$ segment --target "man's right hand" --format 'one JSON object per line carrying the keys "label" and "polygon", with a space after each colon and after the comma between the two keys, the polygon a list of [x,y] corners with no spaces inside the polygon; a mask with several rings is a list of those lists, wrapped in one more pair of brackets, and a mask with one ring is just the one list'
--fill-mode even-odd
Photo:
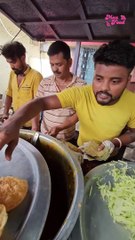
{"label": "man's right hand", "polygon": [[56,137],[59,132],[60,131],[59,126],[54,126],[56,127],[53,127],[46,133],[51,136]]}
{"label": "man's right hand", "polygon": [[9,121],[11,120],[6,120],[8,121],[5,121],[0,129],[0,151],[3,148],[6,143],[8,145],[5,151],[5,156],[7,160],[11,160],[11,158],[13,151],[15,148],[18,142],[19,136],[19,130],[20,128],[16,125],[18,124],[11,124],[13,123]]}

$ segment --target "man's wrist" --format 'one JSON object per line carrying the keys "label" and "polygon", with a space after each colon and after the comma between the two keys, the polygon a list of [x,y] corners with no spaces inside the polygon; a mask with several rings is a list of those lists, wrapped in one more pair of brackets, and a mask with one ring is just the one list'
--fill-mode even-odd
{"label": "man's wrist", "polygon": [[114,138],[112,141],[115,146],[115,147],[120,149],[122,146],[123,145],[121,139],[119,138]]}

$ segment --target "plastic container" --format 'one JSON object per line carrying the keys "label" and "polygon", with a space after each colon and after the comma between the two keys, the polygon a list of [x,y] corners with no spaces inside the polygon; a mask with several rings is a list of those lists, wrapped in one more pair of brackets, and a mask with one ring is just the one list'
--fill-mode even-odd
{"label": "plastic container", "polygon": [[[82,237],[83,240],[91,240],[89,239],[96,240],[109,240],[107,239],[114,240],[123,240],[132,239],[131,234],[126,228],[127,227],[119,223],[115,222],[109,211],[109,210],[107,202],[102,199],[100,191],[98,187],[97,182],[99,178],[102,178],[103,183],[108,185],[108,184],[112,186],[114,185],[114,180],[110,173],[113,168],[122,169],[120,168],[125,168],[125,164],[126,164],[124,161],[113,161],[109,163],[105,163],[91,170],[86,176],[86,181],[85,188],[84,197],[80,214],[80,225]],[[130,176],[134,174],[135,166],[134,162],[127,162],[127,170],[126,175]]]}

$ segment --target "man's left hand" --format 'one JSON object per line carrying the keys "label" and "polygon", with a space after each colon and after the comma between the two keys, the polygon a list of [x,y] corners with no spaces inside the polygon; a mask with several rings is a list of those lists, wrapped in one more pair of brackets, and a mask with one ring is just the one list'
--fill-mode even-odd
{"label": "man's left hand", "polygon": [[102,154],[103,155],[99,155],[101,156],[96,160],[107,160],[110,156],[113,151],[114,151],[115,147],[115,146],[110,140],[106,140],[104,141],[103,141],[101,145],[99,145],[98,149],[99,153],[101,150]]}
{"label": "man's left hand", "polygon": [[84,154],[84,158],[88,159],[89,160],[95,160],[104,161],[108,159],[113,151],[114,151],[115,146],[114,145],[110,140],[106,140],[104,141],[100,144],[100,145],[94,141],[90,141],[83,144],[83,146],[79,147],[82,151]]}

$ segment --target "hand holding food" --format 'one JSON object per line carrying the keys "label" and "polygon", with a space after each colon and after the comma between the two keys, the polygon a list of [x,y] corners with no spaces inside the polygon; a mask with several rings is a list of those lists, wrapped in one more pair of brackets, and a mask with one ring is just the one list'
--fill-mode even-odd
{"label": "hand holding food", "polygon": [[108,159],[110,155],[113,151],[115,146],[114,145],[111,141],[107,140],[103,141],[102,144],[100,144],[97,142],[93,140],[93,141],[86,142],[81,146],[79,148],[84,154],[84,158],[90,160],[102,160],[100,161],[104,160],[104,161]]}

